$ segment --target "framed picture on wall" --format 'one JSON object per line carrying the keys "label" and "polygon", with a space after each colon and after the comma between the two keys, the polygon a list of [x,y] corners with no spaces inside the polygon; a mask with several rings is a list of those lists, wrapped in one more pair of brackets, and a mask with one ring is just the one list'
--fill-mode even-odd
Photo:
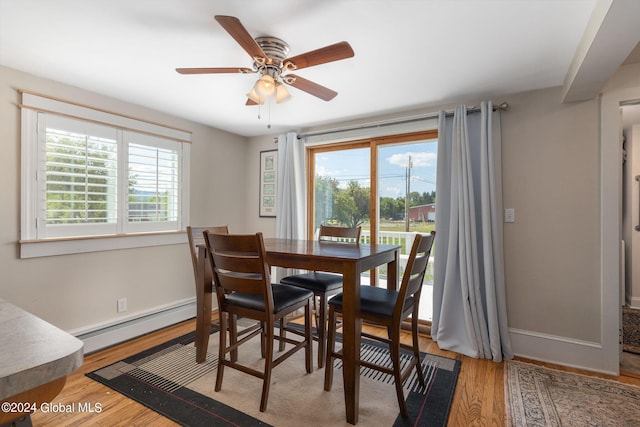
{"label": "framed picture on wall", "polygon": [[259,215],[261,217],[275,217],[276,215],[277,178],[277,150],[260,151],[260,164]]}

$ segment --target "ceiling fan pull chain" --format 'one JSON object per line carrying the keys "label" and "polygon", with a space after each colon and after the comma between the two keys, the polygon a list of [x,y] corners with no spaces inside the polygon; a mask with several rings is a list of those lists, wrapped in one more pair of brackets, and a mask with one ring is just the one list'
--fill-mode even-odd
{"label": "ceiling fan pull chain", "polygon": [[271,111],[271,99],[268,99],[268,122],[267,129],[271,129],[271,119],[270,115]]}

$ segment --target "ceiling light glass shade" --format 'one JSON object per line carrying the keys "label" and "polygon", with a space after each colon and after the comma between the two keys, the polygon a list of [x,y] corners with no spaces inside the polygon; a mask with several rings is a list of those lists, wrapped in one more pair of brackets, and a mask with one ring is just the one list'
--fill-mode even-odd
{"label": "ceiling light glass shade", "polygon": [[259,96],[263,98],[269,98],[274,96],[276,92],[276,83],[273,77],[265,74],[258,80],[254,87],[254,89]]}
{"label": "ceiling light glass shade", "polygon": [[254,88],[246,96],[257,104],[262,105],[264,104],[264,98],[260,97],[257,93],[254,86]]}
{"label": "ceiling light glass shade", "polygon": [[288,101],[291,97],[289,93],[284,85],[280,83],[276,83],[276,103],[280,104],[281,103]]}

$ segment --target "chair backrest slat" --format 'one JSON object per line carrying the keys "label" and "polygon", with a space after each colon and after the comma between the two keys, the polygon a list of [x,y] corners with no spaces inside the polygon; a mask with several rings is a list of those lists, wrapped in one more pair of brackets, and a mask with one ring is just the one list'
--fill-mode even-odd
{"label": "chair backrest slat", "polygon": [[361,230],[361,226],[355,227],[339,227],[320,225],[320,228],[318,240],[321,241],[329,241],[345,243],[354,243],[358,244],[360,239]]}

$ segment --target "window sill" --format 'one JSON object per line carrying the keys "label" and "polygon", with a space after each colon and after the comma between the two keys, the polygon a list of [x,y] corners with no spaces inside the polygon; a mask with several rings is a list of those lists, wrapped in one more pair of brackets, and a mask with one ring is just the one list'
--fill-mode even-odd
{"label": "window sill", "polygon": [[24,259],[59,255],[63,255],[124,249],[187,243],[186,232],[164,232],[162,233],[150,233],[97,236],[57,239],[35,240],[23,240],[19,241],[20,251],[20,258]]}

